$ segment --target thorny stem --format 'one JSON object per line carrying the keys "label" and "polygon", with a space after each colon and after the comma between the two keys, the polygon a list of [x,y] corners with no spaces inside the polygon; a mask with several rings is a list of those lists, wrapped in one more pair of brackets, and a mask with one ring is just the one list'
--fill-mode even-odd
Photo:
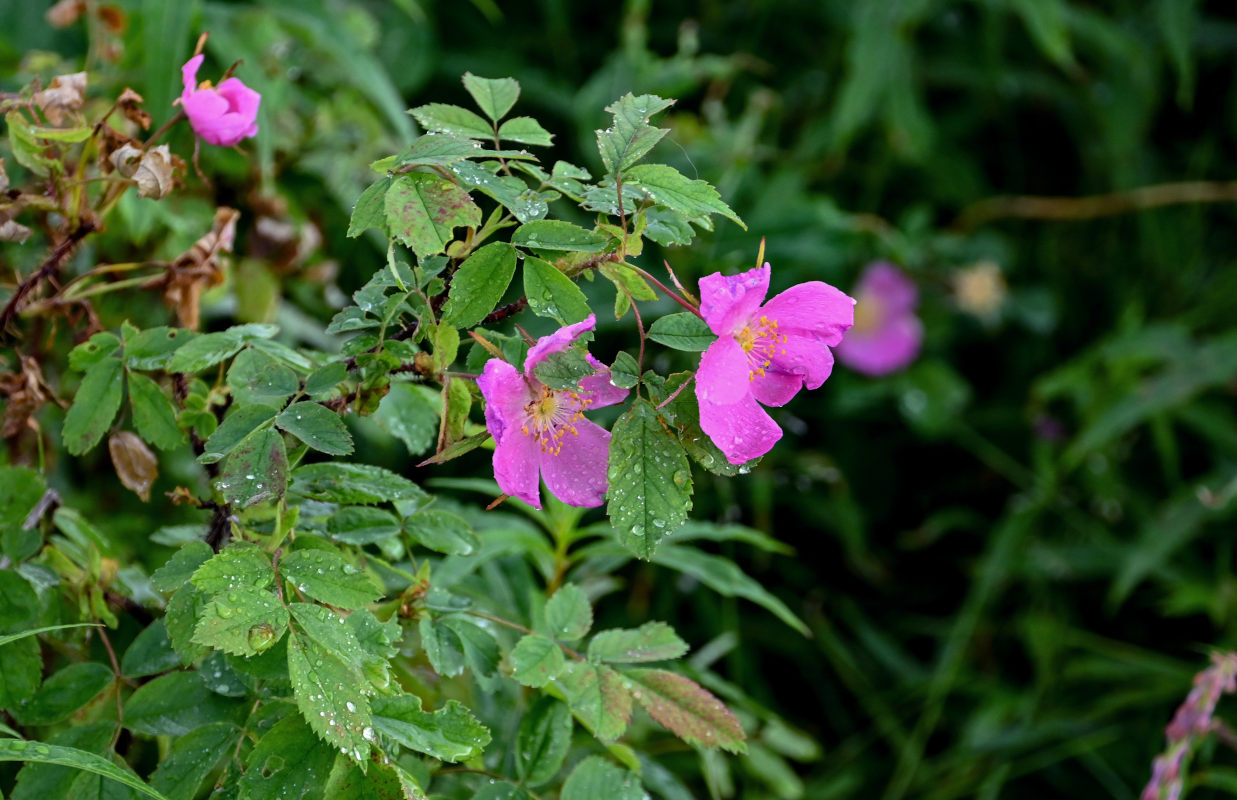
{"label": "thorny stem", "polygon": [[670,297],[690,312],[703,320],[701,311],[696,307],[667,287],[651,274],[645,270],[635,265],[631,265],[634,270],[645,278],[653,283]]}
{"label": "thorny stem", "polygon": [[695,373],[693,372],[682,384],[661,403],[655,407],[657,410],[661,410],[675,399],[695,378]]}

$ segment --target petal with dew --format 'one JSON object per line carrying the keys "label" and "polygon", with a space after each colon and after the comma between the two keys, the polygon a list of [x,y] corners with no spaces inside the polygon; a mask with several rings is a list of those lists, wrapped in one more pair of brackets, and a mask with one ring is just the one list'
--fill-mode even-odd
{"label": "petal with dew", "polygon": [[486,402],[485,413],[487,428],[496,441],[500,441],[510,432],[517,434],[525,423],[525,407],[532,399],[532,393],[527,381],[511,364],[496,358],[486,362],[482,373],[477,379],[477,384]]}
{"label": "petal with dew", "polygon": [[701,296],[701,314],[712,331],[719,336],[732,335],[744,326],[760,306],[767,294],[771,269],[768,263],[762,266],[733,276],[725,276],[718,272],[700,279],[699,284]]}
{"label": "petal with dew", "polygon": [[595,329],[596,319],[594,314],[590,314],[584,320],[561,328],[553,333],[540,338],[528,351],[524,365],[525,374],[531,374],[536,366],[552,354],[564,351],[569,347],[584,333]]}
{"label": "petal with dew", "polygon": [[610,433],[589,420],[580,420],[574,424],[575,435],[568,434],[563,437],[561,449],[557,455],[547,452],[541,454],[541,470],[548,490],[558,499],[569,505],[581,507],[595,507],[603,504],[607,488],[607,475]]}
{"label": "petal with dew", "polygon": [[539,496],[539,465],[542,454],[540,445],[534,437],[521,433],[519,429],[509,428],[508,434],[496,443],[493,460],[495,478],[502,492],[520,499],[537,509],[542,508]]}
{"label": "petal with dew", "polygon": [[700,423],[702,429],[732,464],[741,464],[767,453],[782,436],[782,431],[749,393],[736,403],[725,405],[700,401]]}
{"label": "petal with dew", "polygon": [[589,364],[598,370],[595,374],[580,380],[580,393],[582,397],[590,401],[589,408],[600,408],[616,404],[626,399],[630,390],[614,385],[611,381],[611,374],[609,368],[590,354],[586,354],[586,358]]}
{"label": "petal with dew", "polygon": [[817,281],[812,281],[793,286],[774,297],[760,309],[760,314],[777,323],[779,332],[788,333],[795,331],[811,334],[823,340],[825,344],[832,346],[842,341],[843,334],[853,326],[855,301],[847,295],[829,284]]}
{"label": "petal with dew", "polygon": [[812,335],[811,333],[803,334],[792,330],[786,334],[786,339],[779,345],[779,351],[770,357],[773,369],[780,372],[801,375],[806,388],[815,389],[822,385],[829,377],[833,368],[834,358],[825,338]]}
{"label": "petal with dew", "polygon": [[766,370],[764,375],[758,376],[750,385],[751,391],[756,400],[765,405],[777,407],[783,406],[793,398],[803,386],[803,376],[795,373],[782,372],[773,368]]}
{"label": "petal with dew", "polygon": [[702,356],[696,378],[696,393],[702,405],[706,402],[727,405],[735,402],[750,393],[749,382],[750,368],[747,355],[739,344],[730,336],[722,336],[708,347]]}

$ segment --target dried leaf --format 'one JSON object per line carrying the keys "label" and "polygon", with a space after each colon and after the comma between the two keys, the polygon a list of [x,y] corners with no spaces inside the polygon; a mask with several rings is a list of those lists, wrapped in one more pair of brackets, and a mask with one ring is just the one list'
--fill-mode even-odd
{"label": "dried leaf", "polygon": [[111,153],[108,160],[123,177],[131,178],[137,170],[142,157],[142,150],[130,143],[126,143]]}
{"label": "dried leaf", "polygon": [[9,179],[6,171],[4,167],[4,158],[0,156],[0,193],[3,193],[7,191],[9,186]]}
{"label": "dried leaf", "polygon": [[15,242],[19,244],[24,243],[32,233],[31,229],[11,220],[6,220],[0,224],[0,241],[6,241]]}
{"label": "dried leaf", "polygon": [[139,495],[143,501],[149,501],[151,488],[158,473],[157,459],[145,443],[134,433],[127,431],[120,431],[109,437],[108,447],[117,475],[124,486]]}
{"label": "dried leaf", "polygon": [[48,88],[34,94],[33,100],[52,124],[59,125],[66,112],[79,110],[84,102],[84,94],[87,82],[87,73],[83,72],[55,76]]}
{"label": "dried leaf", "polygon": [[164,275],[148,284],[145,288],[163,287],[165,304],[176,308],[180,326],[192,330],[197,330],[200,320],[200,297],[204,289],[222,283],[223,273],[220,263],[220,255],[231,253],[234,244],[236,223],[239,217],[239,211],[228,207],[219,207],[216,211],[214,223],[210,232],[203,236],[187,251],[175,260]]}
{"label": "dried leaf", "polygon": [[162,199],[170,193],[174,185],[172,156],[167,145],[161,145],[146,152],[132,177],[138,183],[138,196]]}
{"label": "dried leaf", "polygon": [[7,399],[0,427],[0,437],[7,439],[17,435],[24,429],[31,426],[33,417],[49,398],[49,393],[44,390],[45,384],[37,359],[24,355],[21,359],[22,372],[17,375],[9,373],[0,374],[0,396]]}
{"label": "dried leaf", "polygon": [[45,18],[50,25],[56,28],[64,28],[73,25],[86,9],[85,0],[61,0],[45,12]]}
{"label": "dried leaf", "polygon": [[131,88],[126,87],[121,94],[117,101],[117,105],[127,119],[145,129],[150,129],[152,120],[149,114],[141,107],[144,102],[143,97]]}

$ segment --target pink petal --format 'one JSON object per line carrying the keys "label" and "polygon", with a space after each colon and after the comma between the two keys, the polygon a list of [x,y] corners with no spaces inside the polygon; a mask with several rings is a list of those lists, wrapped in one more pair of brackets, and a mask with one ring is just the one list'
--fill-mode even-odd
{"label": "pink petal", "polygon": [[885,319],[877,329],[856,334],[848,334],[836,349],[837,358],[846,366],[858,372],[873,376],[880,376],[900,370],[913,362],[918,355],[922,344],[923,330],[921,321],[911,313]]}
{"label": "pink petal", "polygon": [[912,311],[918,306],[918,291],[915,283],[899,268],[889,262],[879,261],[870,264],[864,269],[854,289],[855,295],[876,298],[887,314],[893,316]]}
{"label": "pink petal", "polygon": [[483,372],[476,381],[486,402],[485,413],[487,428],[496,441],[500,441],[510,432],[519,435],[527,414],[523,409],[532,399],[532,392],[526,380],[511,364],[496,358],[486,362]]}
{"label": "pink petal", "polygon": [[524,434],[517,428],[508,428],[507,433],[502,439],[497,441],[493,459],[495,478],[502,492],[520,499],[537,509],[542,508],[539,496],[538,466],[542,453],[537,440],[530,436]]}
{"label": "pink petal", "polygon": [[777,323],[779,332],[790,334],[794,333],[820,339],[826,345],[836,345],[842,340],[843,334],[853,326],[855,300],[830,285],[816,280],[791,287],[773,298],[759,310],[759,314]]}
{"label": "pink petal", "polygon": [[228,113],[221,116],[209,119],[194,126],[196,132],[205,140],[211,144],[226,147],[235,145],[245,138],[257,134],[257,125],[247,118],[235,113]]}
{"label": "pink petal", "polygon": [[780,343],[778,351],[770,357],[772,364],[771,368],[779,372],[802,376],[803,384],[809,389],[818,388],[830,376],[834,361],[833,355],[826,343],[827,339],[809,334],[802,335],[792,329],[786,336],[786,340]]}
{"label": "pink petal", "polygon": [[699,280],[701,298],[701,313],[711,330],[719,336],[733,335],[744,326],[763,301],[767,293],[771,269],[768,263],[760,267],[729,277],[716,272]]}
{"label": "pink petal", "polygon": [[611,381],[610,369],[589,353],[586,357],[588,363],[598,369],[598,373],[580,380],[581,393],[582,397],[591,401],[589,408],[600,408],[616,404],[625,400],[628,394],[628,390],[614,385]]}
{"label": "pink petal", "polygon": [[741,464],[767,453],[781,437],[782,431],[751,395],[747,394],[736,403],[726,405],[700,401],[700,422],[703,430],[732,464]]}
{"label": "pink petal", "polygon": [[727,405],[736,402],[750,393],[749,367],[747,355],[735,339],[729,335],[723,335],[709,346],[702,356],[696,377],[696,393],[702,406],[706,403]]}
{"label": "pink petal", "polygon": [[251,120],[256,119],[262,95],[248,87],[238,78],[232,77],[220,83],[216,90],[228,103],[231,110]]}
{"label": "pink petal", "polygon": [[594,313],[590,315],[580,322],[563,327],[551,334],[540,338],[528,351],[524,365],[524,373],[532,374],[536,365],[545,360],[549,355],[566,350],[582,333],[594,330],[596,321]]}
{"label": "pink petal", "polygon": [[225,115],[229,112],[228,102],[215,91],[208,89],[195,92],[182,100],[184,110],[195,130],[198,130],[198,126]]}
{"label": "pink petal", "polygon": [[767,406],[781,407],[791,400],[803,386],[803,375],[783,372],[771,368],[766,370],[764,376],[758,376],[750,384],[752,394],[759,402]]}
{"label": "pink petal", "polygon": [[577,435],[566,433],[561,441],[561,449],[556,456],[550,452],[540,453],[541,471],[548,490],[558,499],[569,505],[581,507],[595,507],[603,504],[607,488],[607,474],[610,433],[589,420],[581,420],[574,424]]}
{"label": "pink petal", "polygon": [[186,96],[194,92],[197,84],[196,76],[204,59],[204,55],[200,54],[193,57],[182,66],[182,80],[183,86],[182,103],[186,98]]}

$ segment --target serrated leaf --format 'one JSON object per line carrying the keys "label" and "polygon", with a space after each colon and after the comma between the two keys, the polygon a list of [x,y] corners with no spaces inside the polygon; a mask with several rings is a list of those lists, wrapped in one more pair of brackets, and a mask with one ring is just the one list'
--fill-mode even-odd
{"label": "serrated leaf", "polygon": [[493,136],[493,128],[482,117],[467,109],[449,104],[431,103],[412,109],[408,111],[425,130],[461,136],[468,138],[490,140]]}
{"label": "serrated leaf", "polygon": [[435,509],[421,511],[405,520],[404,529],[412,540],[433,551],[452,555],[467,556],[480,549],[481,544],[468,522],[457,515]]}
{"label": "serrated leaf", "polygon": [[601,251],[608,240],[606,236],[566,221],[556,220],[538,220],[523,224],[513,232],[510,240],[512,245],[539,250],[592,253]]}
{"label": "serrated leaf", "polygon": [[513,670],[512,675],[522,685],[537,688],[543,687],[557,678],[565,663],[565,658],[559,645],[545,636],[536,633],[523,636],[509,654]]}
{"label": "serrated leaf", "polygon": [[292,474],[292,492],[318,501],[352,504],[370,504],[400,500],[418,500],[425,497],[425,492],[409,480],[388,470],[376,466],[336,462],[314,464],[298,467]]}
{"label": "serrated leaf", "polygon": [[480,323],[495,307],[502,298],[514,275],[517,262],[517,253],[509,244],[496,242],[479,248],[463,262],[453,276],[448,298],[442,312],[442,320],[449,325],[459,328],[470,328]]}
{"label": "serrated leaf", "polygon": [[299,379],[291,368],[263,350],[250,347],[237,354],[227,372],[227,381],[238,404],[261,403],[278,407],[283,405],[287,398],[298,391],[300,387]]}
{"label": "serrated leaf", "polygon": [[593,800],[604,796],[608,800],[643,800],[648,797],[637,774],[610,763],[600,756],[589,756],[577,764],[563,785],[559,800]]}
{"label": "serrated leaf", "polygon": [[208,464],[220,461],[233,450],[252,433],[276,416],[276,409],[266,405],[246,405],[237,408],[229,414],[204,443],[204,451],[198,458],[199,463]]}
{"label": "serrated leaf", "polygon": [[625,264],[615,263],[603,263],[599,269],[602,275],[615,285],[616,293],[614,311],[616,319],[621,319],[630,307],[632,300],[654,301],[658,298],[656,294],[641,275],[629,266]]}
{"label": "serrated leaf", "polygon": [[680,312],[659,318],[648,328],[648,338],[677,350],[692,352],[703,352],[717,339],[702,318],[689,312]]}
{"label": "serrated leaf", "polygon": [[426,796],[412,777],[396,765],[368,763],[367,768],[350,761],[338,760],[324,788],[324,796],[333,800],[426,800]]}
{"label": "serrated leaf", "polygon": [[194,571],[190,579],[197,588],[208,595],[214,595],[236,589],[262,590],[272,584],[275,576],[270,557],[254,545],[234,544],[217,553]]}
{"label": "serrated leaf", "polygon": [[216,722],[239,723],[247,710],[247,705],[236,699],[225,698],[209,690],[196,672],[175,672],[154,679],[138,688],[127,700],[124,707],[124,726],[136,732],[151,735],[182,736],[203,725]]}
{"label": "serrated leaf", "polygon": [[224,461],[214,488],[222,493],[226,502],[242,509],[263,502],[281,498],[286,491],[288,478],[288,461],[282,436],[274,430],[268,429],[253,433],[231,452]]}
{"label": "serrated leaf", "polygon": [[116,352],[121,343],[117,336],[107,331],[102,331],[93,335],[86,341],[74,347],[69,354],[69,366],[76,371],[84,371]]}
{"label": "serrated leaf", "polygon": [[347,455],[353,451],[353,443],[351,435],[338,414],[322,405],[311,401],[301,401],[290,406],[275,418],[275,426],[295,436],[313,449],[333,455]]}
{"label": "serrated leaf", "polygon": [[632,708],[632,698],[622,677],[614,670],[607,666],[575,661],[570,661],[564,665],[558,681],[574,713],[599,740],[612,742],[623,734],[629,722]]}
{"label": "serrated leaf", "polygon": [[739,721],[729,709],[707,690],[686,677],[663,670],[649,669],[628,669],[623,674],[631,686],[632,694],[654,720],[688,743],[704,747],[719,747],[733,753],[743,753],[746,749],[745,734]]}
{"label": "serrated leaf", "polygon": [[313,549],[295,551],[286,555],[281,563],[282,574],[294,583],[300,591],[323,603],[340,608],[349,609],[359,608],[382,598],[383,590],[372,578],[336,553],[328,550]]}
{"label": "serrated leaf", "polygon": [[161,326],[141,331],[134,336],[126,338],[124,351],[125,363],[130,369],[147,370],[164,369],[170,361],[175,350],[197,336],[195,332],[183,329]]}
{"label": "serrated leaf", "polygon": [[[460,161],[450,166],[450,171],[458,177],[462,183],[473,188],[494,199],[513,213],[520,222],[525,223],[541,220],[548,212],[548,204],[542,196],[528,187],[523,181],[514,176],[496,175],[485,167],[489,166],[498,167],[498,162],[487,162],[483,165],[467,161]],[[479,151],[486,154],[499,155],[499,151]]]}
{"label": "serrated leaf", "polygon": [[575,347],[552,353],[534,367],[534,372],[538,380],[553,389],[566,390],[578,390],[580,381],[596,372],[596,368],[589,363],[583,350]]}
{"label": "serrated leaf", "polygon": [[636,629],[613,629],[600,632],[589,641],[588,658],[593,661],[613,663],[635,663],[676,659],[688,652],[688,646],[669,625],[663,622],[653,621],[645,624]]}
{"label": "serrated leaf", "polygon": [[419,258],[445,252],[447,244],[453,240],[455,227],[479,227],[482,213],[465,190],[444,178],[428,173],[411,173],[395,179],[385,198],[388,223],[391,235],[410,247]]}
{"label": "serrated leaf", "polygon": [[354,205],[346,236],[357,237],[366,230],[372,228],[386,234],[387,228],[385,196],[393,181],[391,177],[382,177],[364,190]]}
{"label": "serrated leaf", "polygon": [[215,555],[210,546],[201,541],[193,541],[185,544],[162,566],[151,575],[151,583],[157,591],[172,592],[178,589],[207,561]]}
{"label": "serrated leaf", "polygon": [[702,180],[689,179],[670,166],[658,164],[635,166],[626,172],[626,179],[637,183],[647,196],[656,203],[681,214],[694,223],[709,227],[707,215],[718,214],[732,220],[746,231],[746,226],[730,207],[722,200],[714,187]]}
{"label": "serrated leaf", "polygon": [[24,698],[17,708],[12,709],[15,717],[24,725],[47,725],[62,721],[76,711],[89,703],[111,685],[115,677],[109,668],[96,662],[83,662],[70,665],[51,675],[31,697]]}
{"label": "serrated leaf", "polygon": [[683,245],[690,244],[695,236],[695,231],[686,217],[676,211],[660,206],[655,206],[644,210],[646,225],[642,235],[664,247],[675,245]]}
{"label": "serrated leaf", "polygon": [[438,411],[418,388],[409,383],[392,383],[388,392],[381,400],[377,410],[371,416],[385,431],[403,442],[410,455],[420,455],[434,445],[438,432]]}
{"label": "serrated leaf", "polygon": [[244,345],[245,339],[233,330],[227,330],[200,335],[187,341],[175,350],[166,367],[167,372],[196,373],[213,366],[235,355]]}
{"label": "serrated leaf", "polygon": [[652,95],[633,96],[630,92],[604,109],[612,114],[613,122],[609,129],[597,132],[598,149],[608,174],[617,175],[642,158],[667,133],[667,129],[653,127],[648,124],[651,116],[670,107],[675,102]]}
{"label": "serrated leaf", "polygon": [[362,545],[378,542],[398,535],[402,530],[401,522],[393,513],[382,509],[365,506],[345,506],[335,511],[327,520],[327,533],[336,540],[355,545]]}
{"label": "serrated leaf", "polygon": [[453,677],[462,673],[465,665],[464,646],[456,632],[450,627],[442,625],[428,614],[421,617],[418,624],[423,649],[436,673],[444,677]]}
{"label": "serrated leaf", "polygon": [[321,789],[326,782],[338,750],[319,739],[299,716],[291,715],[276,723],[257,743],[246,762],[247,769],[239,780],[242,800],[302,800],[307,797],[321,797]]}
{"label": "serrated leaf", "polygon": [[93,448],[108,430],[121,404],[123,372],[120,359],[109,356],[88,368],[71,406],[65,417],[62,435],[65,447],[71,455],[81,455]]}
{"label": "serrated leaf", "polygon": [[334,388],[348,377],[348,371],[345,364],[337,361],[329,363],[314,370],[305,378],[304,390],[307,395],[313,396],[323,394]]}
{"label": "serrated leaf", "polygon": [[199,614],[210,598],[191,584],[187,584],[173,594],[169,601],[164,618],[165,625],[173,647],[180,658],[182,663],[188,665],[207,654],[208,649],[193,642],[192,638]]}
{"label": "serrated leaf", "polygon": [[545,607],[545,618],[548,631],[556,639],[566,642],[574,642],[584,637],[591,628],[593,621],[592,608],[585,593],[577,586],[569,583],[561,586],[548,600]]}
{"label": "serrated leaf", "polygon": [[610,369],[610,380],[612,384],[621,388],[630,389],[638,384],[640,377],[640,372],[638,363],[634,357],[624,351],[620,351],[616,356],[613,364]]}
{"label": "serrated leaf", "polygon": [[14,570],[0,570],[0,631],[20,630],[33,624],[40,607],[38,596],[28,580]]}
{"label": "serrated leaf", "polygon": [[531,256],[524,259],[524,288],[531,309],[539,316],[557,320],[562,324],[571,324],[585,319],[591,312],[585,295],[573,281],[549,263]]}
{"label": "serrated leaf", "polygon": [[491,688],[491,679],[497,675],[500,657],[500,651],[492,633],[473,622],[470,618],[459,615],[449,615],[438,620],[438,627],[450,628],[455,633],[463,647],[464,657],[474,676],[484,688]]}
{"label": "serrated leaf", "polygon": [[462,161],[473,158],[493,158],[500,157],[520,160],[532,157],[519,151],[507,150],[488,150],[481,147],[480,143],[474,140],[446,133],[432,133],[420,137],[414,141],[404,153],[394,160],[392,167],[411,167],[415,166],[452,167]]}
{"label": "serrated leaf", "polygon": [[441,708],[433,712],[423,711],[421,699],[417,695],[402,694],[375,698],[373,713],[374,728],[403,747],[444,761],[457,762],[479,755],[491,739],[490,731],[476,719],[466,707],[454,700],[450,700]]}
{"label": "serrated leaf", "polygon": [[184,434],[177,425],[174,408],[170,400],[153,380],[139,373],[130,372],[128,376],[129,396],[134,424],[142,438],[162,450],[173,449],[183,444],[185,440]]}
{"label": "serrated leaf", "polygon": [[538,146],[551,146],[553,142],[553,135],[546,130],[538,121],[530,117],[516,117],[508,120],[499,127],[499,137],[503,140]]}
{"label": "serrated leaf", "polygon": [[206,725],[174,740],[168,753],[150,777],[151,786],[166,795],[169,800],[194,800],[202,783],[230,750],[234,749],[240,731],[234,725],[225,722]]}
{"label": "serrated leaf", "polygon": [[572,743],[572,716],[566,705],[552,697],[540,697],[521,720],[517,735],[515,752],[517,774],[523,784],[533,787],[552,781],[561,768]]}
{"label": "serrated leaf", "polygon": [[[132,774],[102,756],[71,747],[25,740],[0,738],[0,761],[20,761],[64,766],[103,776],[157,800],[171,800]],[[20,797],[15,793],[14,798]]]}
{"label": "serrated leaf", "polygon": [[[314,732],[335,749],[343,751],[356,762],[363,762],[370,752],[370,742],[374,737],[368,699],[363,690],[366,684],[358,670],[347,664],[338,656],[311,637],[290,632],[288,647],[288,668],[296,704]],[[293,611],[299,622],[303,619],[297,608],[305,604],[294,604]]]}
{"label": "serrated leaf", "polygon": [[246,588],[239,588],[216,595],[205,607],[196,626],[193,641],[234,655],[251,656],[264,651],[275,644],[287,628],[289,616],[282,603],[269,591]]}
{"label": "serrated leaf", "polygon": [[621,544],[641,558],[650,559],[662,537],[671,533],[685,522],[691,507],[692,482],[689,463],[682,447],[672,433],[666,430],[653,406],[643,399],[638,399],[613,427],[610,445],[607,511]]}
{"label": "serrated leaf", "polygon": [[520,87],[518,82],[512,78],[486,79],[466,72],[463,77],[464,86],[482,111],[495,122],[504,117],[514,105],[520,95]]}
{"label": "serrated leaf", "polygon": [[143,677],[168,671],[180,665],[180,659],[173,648],[163,619],[157,619],[138,634],[125,652],[121,662],[121,672],[127,677]]}

